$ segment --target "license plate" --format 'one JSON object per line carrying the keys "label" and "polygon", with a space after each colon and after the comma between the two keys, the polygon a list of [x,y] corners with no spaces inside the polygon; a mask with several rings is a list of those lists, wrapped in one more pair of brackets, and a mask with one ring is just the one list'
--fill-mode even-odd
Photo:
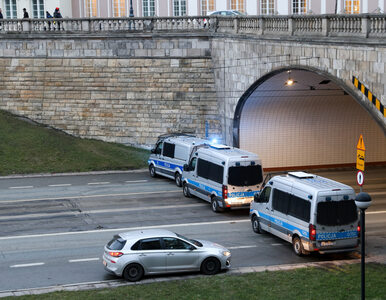
{"label": "license plate", "polygon": [[336,242],[334,241],[324,241],[326,242],[321,242],[321,246],[331,246],[335,245]]}
{"label": "license plate", "polygon": [[106,266],[107,266],[107,262],[105,261],[103,261],[103,265]]}

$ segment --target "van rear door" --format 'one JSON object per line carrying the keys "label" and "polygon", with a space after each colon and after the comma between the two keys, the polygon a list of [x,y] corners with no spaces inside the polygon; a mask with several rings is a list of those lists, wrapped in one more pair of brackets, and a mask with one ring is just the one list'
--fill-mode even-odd
{"label": "van rear door", "polygon": [[351,191],[341,191],[339,192],[327,192],[319,193],[316,209],[315,226],[316,224],[316,240],[319,244],[321,249],[353,247],[357,246],[358,234],[357,228],[358,222],[358,211],[354,201],[355,193],[352,194]]}

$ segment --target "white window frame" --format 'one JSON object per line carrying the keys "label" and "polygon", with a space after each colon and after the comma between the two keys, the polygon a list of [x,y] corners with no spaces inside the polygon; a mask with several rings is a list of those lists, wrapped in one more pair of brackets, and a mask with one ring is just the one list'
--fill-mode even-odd
{"label": "white window frame", "polygon": [[[36,0],[32,0],[32,14],[33,18],[45,18],[45,11],[44,0]],[[34,1],[36,1],[37,10],[35,10],[35,8]],[[40,9],[41,8],[43,9]]]}
{"label": "white window frame", "polygon": [[[93,16],[93,1],[95,0],[86,0],[84,1],[84,5],[85,17],[87,18],[98,17],[99,15],[99,0],[97,0],[95,1],[96,9],[96,16]],[[90,10],[88,10],[88,3],[89,5]]]}
{"label": "white window frame", "polygon": [[[113,17],[122,17],[126,15],[126,11],[127,3],[130,1],[128,0],[112,0],[112,8],[113,14],[112,12]],[[118,15],[115,14],[116,9],[116,5],[118,8]],[[122,10],[122,4],[120,3],[124,3],[123,10],[122,12],[121,8]]]}
{"label": "white window frame", "polygon": [[[201,11],[201,15],[206,15],[209,13],[207,12],[215,11],[215,0],[201,0],[200,7]],[[206,8],[206,12],[204,9],[204,2],[205,4]]]}
{"label": "white window frame", "polygon": [[[143,17],[150,17],[155,16],[156,12],[156,0],[142,0],[142,13]],[[145,3],[147,4],[146,6],[148,10],[149,11],[145,11]],[[153,7],[153,11],[152,9]]]}
{"label": "white window frame", "polygon": [[235,10],[239,11],[243,13],[245,12],[245,1],[243,0],[231,0],[230,4],[230,8],[231,10]]}
{"label": "white window frame", "polygon": [[291,10],[293,15],[303,15],[307,13],[307,11],[309,0],[292,0],[292,10]]}
{"label": "white window frame", "polygon": [[[345,13],[350,14],[357,14],[361,13],[361,5],[360,0],[345,0],[344,3],[344,7]],[[356,7],[359,9],[356,11],[354,11],[355,6]],[[357,5],[355,5],[356,3],[357,1]]]}
{"label": "white window frame", "polygon": [[[187,12],[187,5],[186,0],[173,0],[173,16],[186,16]],[[176,4],[178,5],[177,10],[176,8]],[[183,8],[184,6],[184,10]]]}
{"label": "white window frame", "polygon": [[[5,0],[4,2],[5,14],[4,14],[6,18],[8,18],[13,19],[18,17],[17,14],[17,1],[15,0]],[[8,10],[7,5],[8,3],[9,8]]]}
{"label": "white window frame", "polygon": [[[275,0],[261,0],[260,3],[260,14],[263,15],[271,15],[275,14]],[[265,7],[265,8],[263,7],[264,5]]]}

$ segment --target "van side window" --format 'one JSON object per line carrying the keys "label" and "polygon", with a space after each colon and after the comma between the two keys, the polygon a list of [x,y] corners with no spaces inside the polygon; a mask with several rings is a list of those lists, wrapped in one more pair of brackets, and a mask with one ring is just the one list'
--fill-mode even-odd
{"label": "van side window", "polygon": [[282,191],[274,189],[273,198],[273,209],[285,214],[295,217],[304,221],[309,222],[310,218],[310,213],[311,203],[308,201],[298,197]]}
{"label": "van side window", "polygon": [[189,171],[194,171],[196,167],[197,159],[197,157],[195,157],[191,159],[189,166]]}
{"label": "van side window", "polygon": [[310,222],[310,213],[311,203],[308,201],[293,195],[292,196],[290,200],[288,214],[302,220],[306,222]]}
{"label": "van side window", "polygon": [[164,142],[161,142],[157,144],[155,150],[155,154],[160,154],[162,153],[163,143]]}
{"label": "van side window", "polygon": [[164,145],[163,155],[167,157],[174,158],[175,144],[173,144],[165,142]]}
{"label": "van side window", "polygon": [[211,162],[199,158],[198,161],[197,175],[203,178],[211,180],[218,183],[222,183],[223,181],[223,177],[224,167],[222,166],[217,165]]}
{"label": "van side window", "polygon": [[271,193],[271,187],[265,187],[260,196],[260,201],[261,203],[265,203],[269,202],[269,198]]}

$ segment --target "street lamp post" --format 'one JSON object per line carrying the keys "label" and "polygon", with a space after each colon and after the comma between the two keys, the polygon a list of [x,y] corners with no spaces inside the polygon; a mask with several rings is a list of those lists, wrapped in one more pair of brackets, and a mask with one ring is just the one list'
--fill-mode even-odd
{"label": "street lamp post", "polygon": [[355,201],[356,205],[360,210],[361,242],[361,299],[364,300],[365,298],[365,211],[371,204],[371,199],[370,195],[364,192],[360,192],[356,197]]}
{"label": "street lamp post", "polygon": [[130,4],[129,17],[134,17],[134,13],[133,9],[132,0],[130,0]]}

